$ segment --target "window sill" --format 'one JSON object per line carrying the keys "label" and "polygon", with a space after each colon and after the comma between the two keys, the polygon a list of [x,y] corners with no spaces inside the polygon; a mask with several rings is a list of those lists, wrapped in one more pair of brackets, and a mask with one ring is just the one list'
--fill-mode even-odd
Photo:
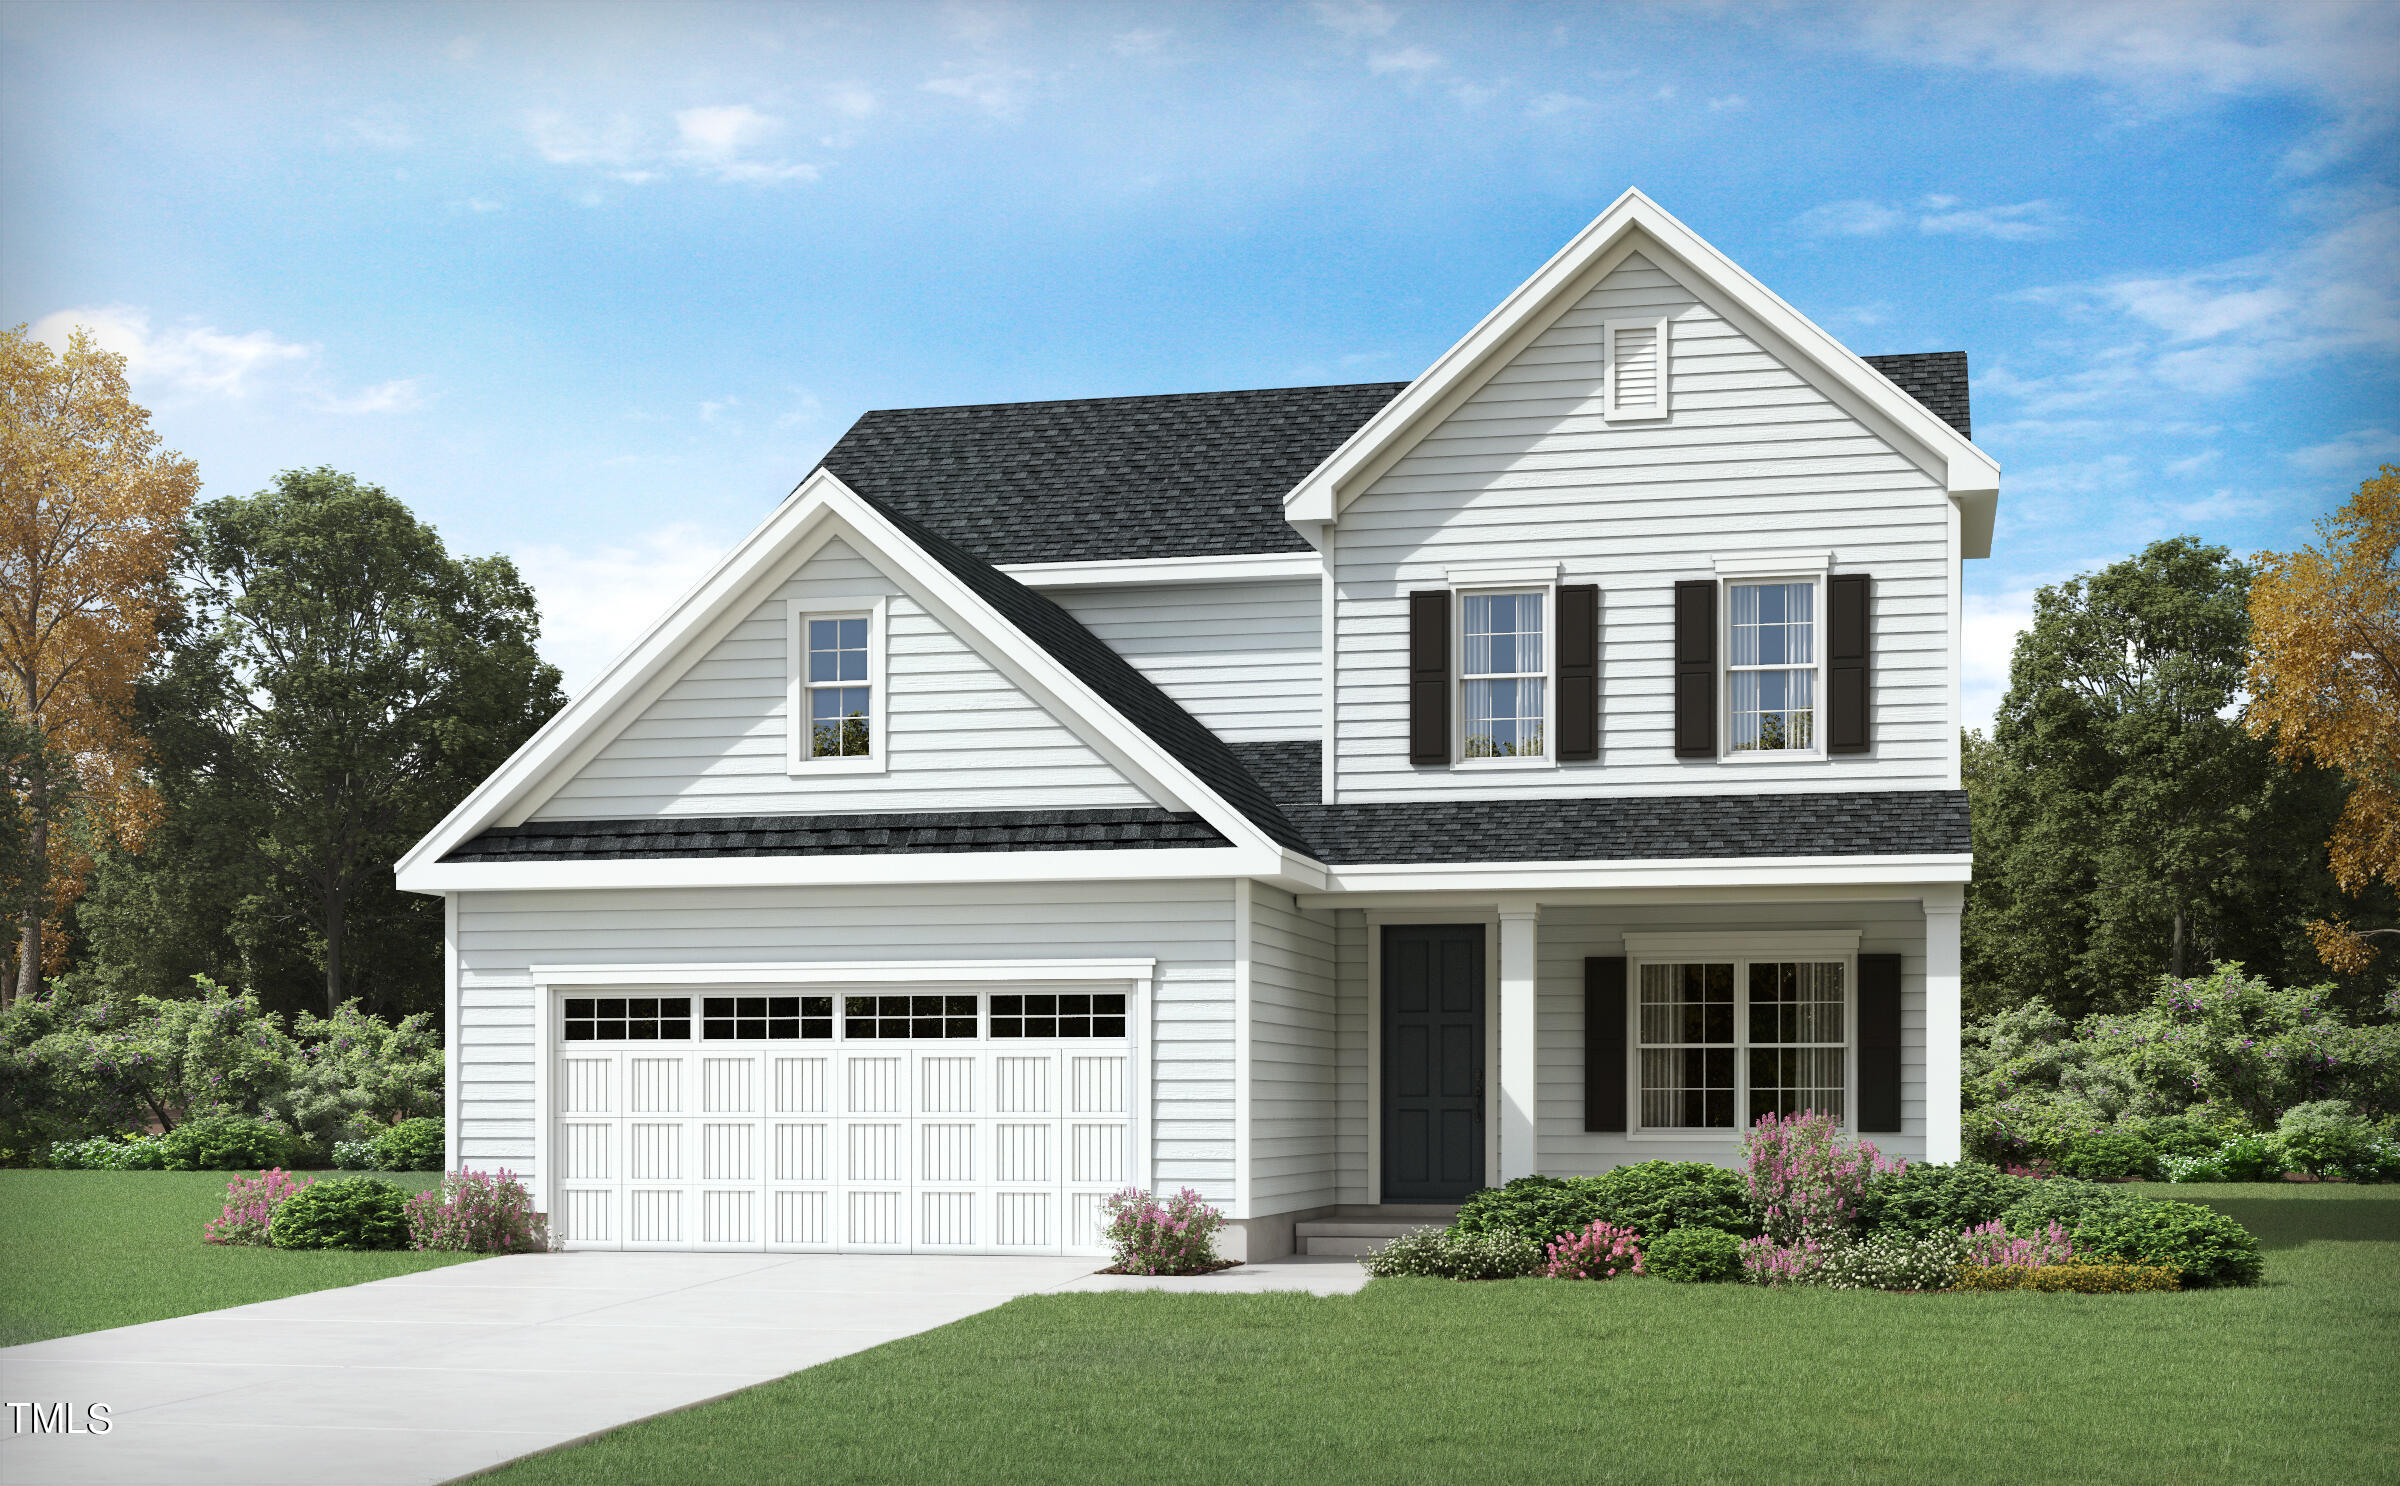
{"label": "window sill", "polygon": [[880,775],[886,772],[884,761],[880,757],[869,756],[854,758],[826,758],[801,760],[789,764],[786,770],[790,778],[798,779],[821,775]]}
{"label": "window sill", "polygon": [[1525,770],[1550,770],[1559,767],[1555,761],[1546,757],[1492,757],[1454,760],[1449,767],[1455,772],[1471,772]]}
{"label": "window sill", "polygon": [[1750,750],[1721,752],[1718,762],[1746,767],[1783,763],[1815,764],[1830,762],[1830,755],[1818,750]]}

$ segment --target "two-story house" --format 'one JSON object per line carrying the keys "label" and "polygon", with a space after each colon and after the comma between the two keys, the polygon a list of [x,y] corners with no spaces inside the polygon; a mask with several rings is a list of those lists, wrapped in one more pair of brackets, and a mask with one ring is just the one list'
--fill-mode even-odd
{"label": "two-story house", "polygon": [[1859,358],[1644,196],[1629,191],[1413,382],[870,412],[759,527],[401,863],[401,885],[446,899],[451,1151],[468,1165],[524,1172],[570,1246],[777,1250],[1094,1251],[1098,1206],[1113,1189],[1194,1187],[1232,1216],[1234,1256],[1288,1252],[1299,1222],[1460,1196],[1521,1173],[1578,1174],[1654,1157],[1730,1162],[1757,1116],[1815,1108],[1911,1158],[1958,1153],[1959,908],[1971,858],[1959,760],[1961,563],[1988,554],[1999,472],[1970,440],[1963,354]]}

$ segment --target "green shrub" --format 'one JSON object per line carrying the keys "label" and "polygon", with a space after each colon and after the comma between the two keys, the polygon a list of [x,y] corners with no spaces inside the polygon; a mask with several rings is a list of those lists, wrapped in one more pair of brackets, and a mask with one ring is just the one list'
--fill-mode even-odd
{"label": "green shrub", "polygon": [[376,1141],[372,1139],[359,1140],[338,1140],[332,1143],[331,1150],[332,1163],[336,1169],[351,1171],[366,1171],[376,1169]]}
{"label": "green shrub", "polygon": [[2061,1176],[2096,1181],[2127,1179],[2149,1180],[2161,1175],[2160,1152],[2143,1136],[2129,1129],[2115,1128],[2076,1135],[2068,1141],[2058,1161],[2058,1172]]}
{"label": "green shrub", "polygon": [[2175,1183],[2221,1183],[2233,1180],[2226,1163],[2213,1151],[2206,1154],[2192,1156],[2170,1155],[2163,1158],[2164,1180]]}
{"label": "green shrub", "polygon": [[2255,1134],[2241,1134],[2227,1139],[2217,1150],[2215,1161],[2226,1173],[2224,1180],[2236,1182],[2278,1181],[2287,1169],[2284,1156],[2274,1137]]}
{"label": "green shrub", "polygon": [[2029,1182],[2029,1190],[2001,1216],[2007,1232],[2020,1237],[2042,1235],[2053,1222],[2072,1234],[2086,1218],[2112,1207],[2141,1200],[2121,1188],[2065,1178]]}
{"label": "green shrub", "polygon": [[1543,1244],[1560,1233],[1582,1231],[1595,1221],[1602,1221],[1597,1197],[1588,1178],[1562,1179],[1544,1176],[1527,1176],[1474,1193],[1462,1206],[1452,1226],[1461,1234],[1511,1234]]}
{"label": "green shrub", "polygon": [[371,1178],[356,1177],[319,1181],[303,1187],[282,1200],[273,1213],[270,1235],[273,1246],[282,1249],[398,1249],[406,1246],[408,1235],[404,1193],[396,1185]]}
{"label": "green shrub", "polygon": [[1741,1242],[1734,1234],[1710,1227],[1679,1227],[1649,1240],[1643,1246],[1644,1272],[1665,1280],[1680,1283],[1714,1283],[1735,1281],[1741,1274]]}
{"label": "green shrub", "polygon": [[1913,1165],[1898,1173],[1877,1178],[1861,1198],[1859,1228],[1864,1233],[1891,1232],[1915,1236],[1959,1233],[2003,1218],[2008,1209],[2039,1185],[2030,1179],[2008,1175],[1984,1163],[1963,1162],[1953,1165]]}
{"label": "green shrub", "polygon": [[229,1115],[211,1115],[189,1120],[158,1138],[158,1149],[165,1169],[183,1171],[206,1170],[260,1170],[294,1163],[296,1142],[284,1131],[261,1121]]}
{"label": "green shrub", "polygon": [[1917,1235],[1887,1232],[1838,1246],[1809,1276],[1809,1282],[1830,1288],[1896,1291],[1932,1291],[1950,1288],[1967,1252],[1962,1238],[1956,1233]]}
{"label": "green shrub", "polygon": [[390,1171],[434,1171],[445,1169],[444,1127],[442,1120],[420,1117],[402,1121],[379,1133],[373,1140],[374,1157],[379,1169]]}
{"label": "green shrub", "polygon": [[1586,1231],[1596,1221],[1654,1238],[1681,1227],[1711,1227],[1745,1235],[1759,1231],[1739,1175],[1702,1162],[1649,1161],[1616,1168],[1599,1176],[1562,1179],[1538,1176],[1519,1178],[1502,1187],[1478,1192],[1464,1204],[1453,1226],[1461,1233],[1511,1233],[1542,1244],[1563,1233]]}
{"label": "green shrub", "polygon": [[2214,1120],[2194,1111],[2177,1114],[2131,1118],[2121,1121],[2120,1127],[2139,1135],[2153,1146],[2163,1158],[2213,1157],[2228,1137],[2246,1132],[2235,1126]]}
{"label": "green shrub", "polygon": [[1961,1267],[1954,1288],[1965,1291],[2027,1290],[2078,1293],[2130,1293],[2175,1290],[2179,1284],[2177,1272],[2168,1267],[2075,1262],[2057,1265],[2029,1266],[2010,1265]]}
{"label": "green shrub", "polygon": [[2176,1271],[2185,1285],[2192,1287],[2258,1284],[2264,1266],[2256,1238],[2233,1219],[2191,1202],[2136,1198],[2092,1212],[2072,1231],[2079,1253],[2120,1263],[2168,1267]]}
{"label": "green shrub", "polygon": [[52,1169],[71,1170],[162,1170],[164,1160],[159,1141],[151,1136],[114,1137],[100,1136],[78,1141],[55,1142],[48,1149],[47,1162]]}
{"label": "green shrub", "polygon": [[2345,1175],[2348,1167],[2368,1152],[2373,1139],[2372,1127],[2344,1100],[2322,1100],[2296,1105],[2280,1117],[2273,1143],[2290,1167],[2319,1177]]}
{"label": "green shrub", "polygon": [[1542,1245],[1515,1233],[1502,1231],[1472,1233],[1453,1230],[1422,1230],[1401,1236],[1360,1261],[1370,1278],[1416,1277],[1458,1280],[1493,1280],[1523,1277],[1541,1272],[1547,1263]]}
{"label": "green shrub", "polygon": [[2353,1182],[2400,1182],[2400,1140],[2378,1136],[2369,1141],[2366,1149],[2346,1163],[2344,1173]]}

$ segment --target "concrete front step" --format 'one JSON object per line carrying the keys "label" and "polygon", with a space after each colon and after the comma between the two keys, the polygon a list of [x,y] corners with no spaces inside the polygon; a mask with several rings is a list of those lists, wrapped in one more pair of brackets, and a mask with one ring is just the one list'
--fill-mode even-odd
{"label": "concrete front step", "polygon": [[1296,1252],[1310,1256],[1362,1256],[1376,1251],[1395,1238],[1414,1231],[1445,1227],[1457,1211],[1456,1205],[1416,1204],[1379,1207],[1340,1207],[1332,1217],[1301,1221],[1294,1226]]}

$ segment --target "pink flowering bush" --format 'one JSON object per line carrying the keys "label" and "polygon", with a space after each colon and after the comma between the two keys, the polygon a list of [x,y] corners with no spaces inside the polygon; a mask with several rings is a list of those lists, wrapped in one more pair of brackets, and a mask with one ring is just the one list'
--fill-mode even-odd
{"label": "pink flowering bush", "polygon": [[1789,1243],[1779,1243],[1774,1237],[1763,1235],[1743,1242],[1741,1250],[1742,1278],[1749,1283],[1772,1286],[1814,1283],[1840,1246],[1838,1240],[1824,1240],[1803,1236]]}
{"label": "pink flowering bush", "polygon": [[237,1177],[228,1183],[227,1199],[221,1215],[204,1226],[204,1240],[210,1243],[239,1246],[268,1246],[271,1242],[270,1227],[276,1209],[289,1197],[311,1184],[275,1167],[252,1177]]}
{"label": "pink flowering bush", "polygon": [[1224,1219],[1220,1211],[1204,1202],[1196,1191],[1185,1187],[1163,1203],[1139,1188],[1129,1187],[1106,1199],[1104,1234],[1115,1255],[1114,1272],[1150,1275],[1197,1274],[1218,1266],[1213,1240]]}
{"label": "pink flowering bush", "polygon": [[534,1210],[530,1194],[520,1180],[505,1169],[493,1174],[460,1170],[446,1173],[440,1186],[410,1197],[405,1210],[410,1249],[501,1254],[546,1251],[550,1245],[545,1216]]}
{"label": "pink flowering bush", "polygon": [[1597,1220],[1581,1231],[1562,1234],[1545,1246],[1547,1276],[1556,1279],[1606,1280],[1624,1273],[1643,1274],[1643,1260],[1638,1245],[1640,1234]]}
{"label": "pink flowering bush", "polygon": [[1830,1242],[1856,1228],[1861,1198],[1872,1179],[1905,1171],[1905,1162],[1885,1158],[1872,1143],[1846,1141],[1833,1118],[1803,1111],[1787,1118],[1768,1113],[1744,1137],[1745,1179],[1750,1202],[1774,1246],[1785,1250],[1809,1238]]}
{"label": "pink flowering bush", "polygon": [[1961,1236],[1965,1245],[1967,1263],[1983,1267],[2000,1266],[2035,1268],[2072,1262],[2076,1256],[2075,1247],[2065,1228],[2055,1221],[2048,1223],[2043,1233],[2022,1237],[2009,1235],[2001,1221],[1993,1221],[1964,1230]]}

